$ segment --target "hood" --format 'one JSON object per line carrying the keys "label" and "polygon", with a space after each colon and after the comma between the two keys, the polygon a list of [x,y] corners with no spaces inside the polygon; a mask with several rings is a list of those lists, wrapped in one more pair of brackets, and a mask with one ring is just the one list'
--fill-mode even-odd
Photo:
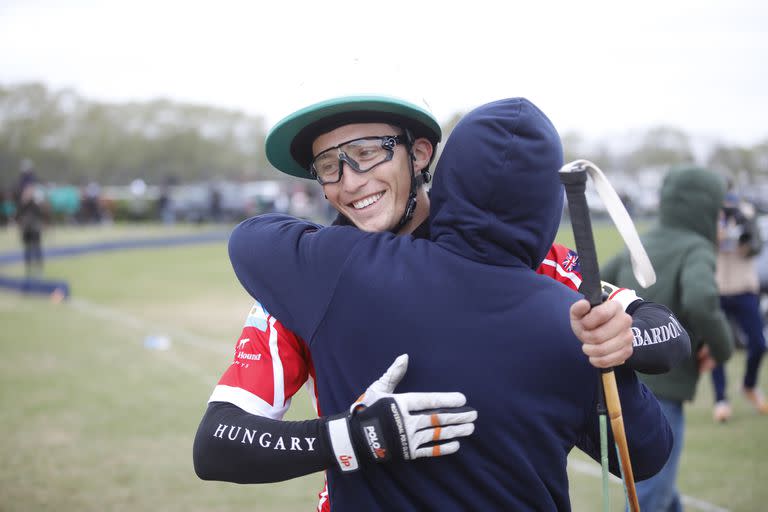
{"label": "hood", "polygon": [[534,104],[523,98],[510,98],[483,105],[465,115],[451,133],[438,162],[430,195],[430,232],[433,240],[450,251],[474,260],[496,265],[524,265],[534,269],[540,264],[554,240],[560,222],[563,205],[563,190],[558,173],[563,163],[563,152],[559,135],[550,121]]}
{"label": "hood", "polygon": [[660,225],[693,231],[714,243],[717,241],[717,221],[720,209],[723,203],[725,191],[723,179],[719,175],[704,169],[689,167],[673,169],[666,175],[661,188],[660,209]]}

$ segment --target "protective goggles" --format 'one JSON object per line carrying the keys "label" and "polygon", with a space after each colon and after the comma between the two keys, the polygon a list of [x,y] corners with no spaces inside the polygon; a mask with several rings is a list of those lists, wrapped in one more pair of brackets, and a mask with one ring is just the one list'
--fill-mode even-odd
{"label": "protective goggles", "polygon": [[309,170],[313,177],[322,185],[336,183],[341,180],[344,162],[357,173],[366,173],[379,165],[392,160],[395,146],[404,142],[403,138],[397,134],[392,136],[379,136],[358,138],[327,149],[318,154],[313,160]]}

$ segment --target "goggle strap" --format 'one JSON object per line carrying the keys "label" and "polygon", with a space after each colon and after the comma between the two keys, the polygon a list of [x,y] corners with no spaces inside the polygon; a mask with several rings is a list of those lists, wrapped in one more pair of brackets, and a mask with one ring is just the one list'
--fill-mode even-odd
{"label": "goggle strap", "polygon": [[419,178],[424,179],[424,173],[420,173],[419,177],[416,176],[413,164],[414,159],[412,151],[413,143],[413,138],[410,130],[406,129],[405,131],[407,143],[407,149],[411,158],[408,158],[408,163],[411,176],[411,183],[409,197],[405,207],[405,210],[398,223],[390,232],[397,234],[404,225],[410,221],[414,214],[416,207],[417,199],[416,201],[417,190],[421,184]]}

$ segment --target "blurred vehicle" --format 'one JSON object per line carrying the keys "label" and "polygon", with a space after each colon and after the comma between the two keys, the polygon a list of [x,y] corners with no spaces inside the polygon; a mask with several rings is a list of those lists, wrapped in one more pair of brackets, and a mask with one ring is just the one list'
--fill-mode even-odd
{"label": "blurred vehicle", "polygon": [[210,214],[209,209],[209,185],[206,183],[195,183],[193,184],[186,184],[176,185],[171,188],[169,195],[169,208],[175,221],[183,222],[201,223],[207,220]]}
{"label": "blurred vehicle", "polygon": [[170,189],[170,208],[176,221],[197,223],[208,222],[238,222],[252,216],[269,211],[273,211],[275,203],[282,193],[279,182],[273,181],[258,181],[243,183],[226,181],[204,182],[175,185]]}
{"label": "blurred vehicle", "polygon": [[245,203],[246,211],[249,217],[261,213],[276,212],[280,212],[284,210],[282,205],[287,199],[286,195],[279,181],[267,180],[244,183],[240,188]]}
{"label": "blurred vehicle", "polygon": [[128,186],[106,186],[102,187],[101,204],[103,209],[107,216],[115,221],[151,221],[155,216],[156,205],[159,195],[158,187],[147,185],[141,180],[135,180]]}

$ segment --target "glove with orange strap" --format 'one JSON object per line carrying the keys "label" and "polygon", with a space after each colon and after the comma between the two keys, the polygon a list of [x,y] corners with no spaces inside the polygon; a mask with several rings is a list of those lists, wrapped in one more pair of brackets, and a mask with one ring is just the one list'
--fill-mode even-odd
{"label": "glove with orange strap", "polygon": [[356,402],[349,407],[351,412],[329,417],[326,426],[335,459],[340,469],[345,472],[357,470],[363,461],[383,462],[391,460],[408,460],[424,457],[434,457],[455,453],[461,445],[455,438],[469,436],[474,430],[474,423],[478,413],[473,409],[465,406],[467,397],[457,392],[401,393],[397,394],[393,391],[405,374],[408,364],[407,353],[397,358],[381,378],[374,382]]}

